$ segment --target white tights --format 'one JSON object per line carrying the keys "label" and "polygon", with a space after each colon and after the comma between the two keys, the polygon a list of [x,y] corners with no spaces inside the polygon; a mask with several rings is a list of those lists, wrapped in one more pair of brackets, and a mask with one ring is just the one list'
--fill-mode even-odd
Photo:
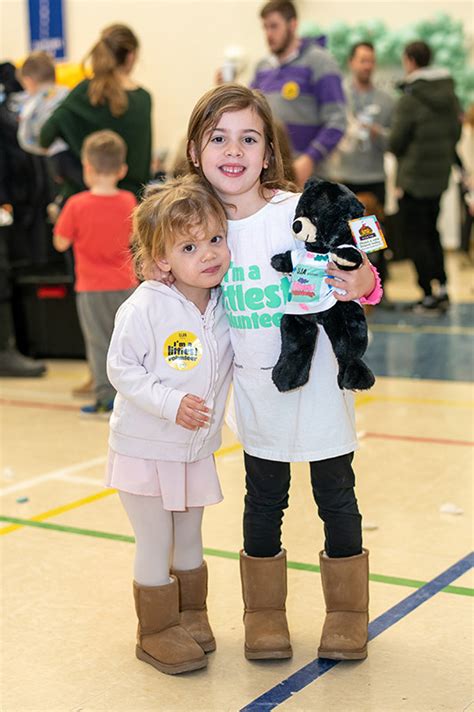
{"label": "white tights", "polygon": [[162,497],[135,495],[119,490],[119,496],[133,527],[136,543],[136,550],[134,568],[134,578],[137,583],[149,586],[163,585],[169,582],[170,562],[177,570],[187,570],[198,568],[203,560],[202,534],[201,530],[203,507],[193,507],[184,512],[172,512],[163,509]]}

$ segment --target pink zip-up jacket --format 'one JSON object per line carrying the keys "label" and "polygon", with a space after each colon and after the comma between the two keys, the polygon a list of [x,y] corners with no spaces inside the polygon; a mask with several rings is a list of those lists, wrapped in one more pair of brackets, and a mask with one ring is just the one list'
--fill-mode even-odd
{"label": "pink zip-up jacket", "polygon": [[[219,448],[225,407],[231,378],[233,354],[230,342],[228,321],[223,308],[220,288],[212,290],[211,298],[204,314],[175,288],[151,280],[142,283],[118,310],[107,359],[107,370],[110,381],[117,391],[110,426],[109,445],[115,452],[132,457],[170,461],[192,462],[209,456]],[[209,426],[195,430],[189,430],[176,424],[176,415],[182,399],[186,394],[192,394],[203,398],[212,412]]]}

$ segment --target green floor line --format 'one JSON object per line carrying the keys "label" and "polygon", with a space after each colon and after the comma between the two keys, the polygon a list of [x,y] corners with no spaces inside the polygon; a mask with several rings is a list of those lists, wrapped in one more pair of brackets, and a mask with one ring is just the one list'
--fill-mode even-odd
{"label": "green floor line", "polygon": [[37,521],[0,515],[0,521],[27,526],[81,535],[130,543],[134,543],[135,541],[134,537],[124,535],[116,534],[94,530],[90,530],[71,526],[55,524],[47,522]]}
{"label": "green floor line", "polygon": [[[15,524],[74,534],[130,543],[134,543],[135,539],[131,536],[56,524],[0,515],[0,521]],[[370,581],[413,588],[420,588],[427,583],[423,581],[389,576],[371,573],[369,577]],[[208,556],[239,560],[239,553],[209,548],[205,548],[204,553]],[[288,561],[287,566],[291,569],[320,573],[320,567],[314,564]],[[466,587],[449,585],[442,590],[446,593],[474,597],[474,589]]]}

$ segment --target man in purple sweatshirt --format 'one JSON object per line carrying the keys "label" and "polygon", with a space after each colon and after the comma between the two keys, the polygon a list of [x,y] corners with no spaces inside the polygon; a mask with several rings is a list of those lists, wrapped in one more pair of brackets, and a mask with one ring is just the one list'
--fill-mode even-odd
{"label": "man in purple sweatshirt", "polygon": [[346,123],[345,105],[341,74],[334,58],[312,38],[300,39],[297,35],[297,13],[292,0],[271,0],[263,6],[260,15],[271,55],[258,63],[251,86],[261,91],[270,103],[275,117],[281,121],[286,128],[295,157],[293,167],[297,182],[301,187],[312,174],[318,174],[325,159],[336,146],[344,134]]}

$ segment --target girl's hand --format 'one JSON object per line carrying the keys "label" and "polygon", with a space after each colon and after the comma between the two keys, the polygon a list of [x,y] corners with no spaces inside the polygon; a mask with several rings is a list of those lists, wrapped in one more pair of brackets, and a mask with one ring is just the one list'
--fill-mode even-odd
{"label": "girl's hand", "polygon": [[344,301],[349,301],[363,297],[371,293],[376,286],[376,282],[374,274],[370,266],[369,260],[366,254],[362,252],[363,262],[359,269],[348,271],[338,269],[334,263],[330,262],[327,270],[328,278],[325,279],[326,283],[346,291],[345,296],[334,291],[334,296],[337,300]]}
{"label": "girl's hand", "polygon": [[205,401],[201,398],[191,394],[187,394],[181,401],[176,417],[176,424],[177,424],[187,429],[196,430],[200,427],[208,426],[210,410],[204,405]]}
{"label": "girl's hand", "polygon": [[175,280],[173,274],[169,271],[165,271],[161,269],[154,263],[148,270],[144,269],[142,270],[143,274],[143,278],[146,280],[155,280],[161,282],[167,286],[171,286]]}

